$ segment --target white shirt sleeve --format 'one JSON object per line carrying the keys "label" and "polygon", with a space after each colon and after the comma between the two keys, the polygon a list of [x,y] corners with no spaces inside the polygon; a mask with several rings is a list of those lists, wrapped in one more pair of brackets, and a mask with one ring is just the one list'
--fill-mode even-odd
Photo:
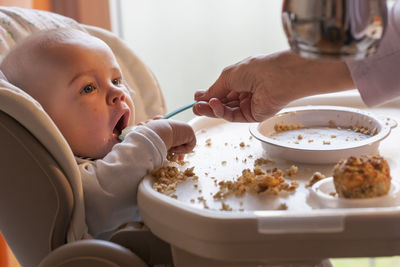
{"label": "white shirt sleeve", "polygon": [[123,142],[116,144],[113,148],[104,158],[93,161],[83,161],[79,166],[82,178],[86,216],[86,220],[89,229],[89,233],[95,237],[101,237],[114,230],[123,223],[138,220],[139,216],[137,206],[137,190],[139,183],[144,176],[152,170],[156,168],[161,167],[167,154],[167,150],[163,141],[155,132],[144,126],[137,126],[134,130],[127,134]]}
{"label": "white shirt sleeve", "polygon": [[369,106],[373,106],[387,102],[396,98],[400,97],[400,76],[398,72],[400,65],[400,1],[397,1],[394,5],[390,7],[388,14],[388,25],[384,36],[380,43],[376,53],[363,60],[357,61],[346,61],[347,65],[351,73],[354,82],[359,91],[364,102]]}

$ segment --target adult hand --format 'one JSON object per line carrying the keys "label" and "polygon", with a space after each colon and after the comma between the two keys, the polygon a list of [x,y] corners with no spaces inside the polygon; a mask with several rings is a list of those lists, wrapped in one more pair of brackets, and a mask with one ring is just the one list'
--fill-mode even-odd
{"label": "adult hand", "polygon": [[302,58],[288,50],[265,56],[251,57],[224,69],[217,81],[207,91],[196,91],[195,100],[199,101],[193,108],[193,112],[197,115],[203,115],[235,122],[247,122],[262,121],[273,115],[292,101],[298,98],[315,94],[332,92],[355,88],[346,64],[342,62],[315,61]]}
{"label": "adult hand", "polygon": [[267,56],[251,57],[241,61],[224,69],[222,73],[215,83],[206,91],[197,91],[195,94],[195,100],[200,101],[192,108],[195,114],[218,118],[222,118],[229,121],[242,122],[248,122],[261,121],[273,115],[289,102],[287,97],[282,92],[282,86],[284,77],[287,70],[281,69],[278,63],[275,55]]}

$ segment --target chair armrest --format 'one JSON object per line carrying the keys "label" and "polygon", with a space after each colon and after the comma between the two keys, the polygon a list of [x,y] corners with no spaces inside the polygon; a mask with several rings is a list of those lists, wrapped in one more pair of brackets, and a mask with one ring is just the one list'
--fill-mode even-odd
{"label": "chair armrest", "polygon": [[69,243],[56,249],[46,256],[39,265],[39,267],[85,267],[89,266],[104,267],[113,267],[117,266],[126,267],[144,267],[148,266],[137,256],[129,250],[117,244],[108,241],[98,240],[81,240],[75,242]]}

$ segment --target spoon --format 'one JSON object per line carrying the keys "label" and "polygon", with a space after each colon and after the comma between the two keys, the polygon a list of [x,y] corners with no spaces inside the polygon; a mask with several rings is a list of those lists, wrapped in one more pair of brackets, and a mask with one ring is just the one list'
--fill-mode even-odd
{"label": "spoon", "polygon": [[[194,104],[198,102],[197,101],[193,101],[195,102],[190,103],[179,108],[163,116],[161,119],[166,119],[171,118],[171,117],[176,115],[192,107],[193,107]],[[136,126],[129,126],[122,131],[121,135],[118,136],[119,139],[123,141],[125,136],[129,130]]]}

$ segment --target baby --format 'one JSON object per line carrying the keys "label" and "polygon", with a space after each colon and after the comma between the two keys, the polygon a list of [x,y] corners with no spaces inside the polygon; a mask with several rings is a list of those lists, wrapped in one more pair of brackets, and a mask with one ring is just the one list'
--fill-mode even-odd
{"label": "baby", "polygon": [[118,138],[124,128],[135,123],[134,103],[129,92],[133,92],[124,81],[120,68],[110,48],[101,40],[81,31],[69,29],[58,29],[35,34],[21,42],[7,54],[1,63],[0,68],[10,83],[24,90],[39,102],[55,123],[67,141],[77,159],[82,178],[86,217],[89,233],[98,238],[107,238],[111,232],[124,223],[140,219],[138,215],[136,193],[139,181],[150,171],[163,165],[168,150],[181,155],[190,152],[195,145],[196,139],[192,128],[186,123],[170,120],[152,120],[135,128],[127,134],[122,143]]}

